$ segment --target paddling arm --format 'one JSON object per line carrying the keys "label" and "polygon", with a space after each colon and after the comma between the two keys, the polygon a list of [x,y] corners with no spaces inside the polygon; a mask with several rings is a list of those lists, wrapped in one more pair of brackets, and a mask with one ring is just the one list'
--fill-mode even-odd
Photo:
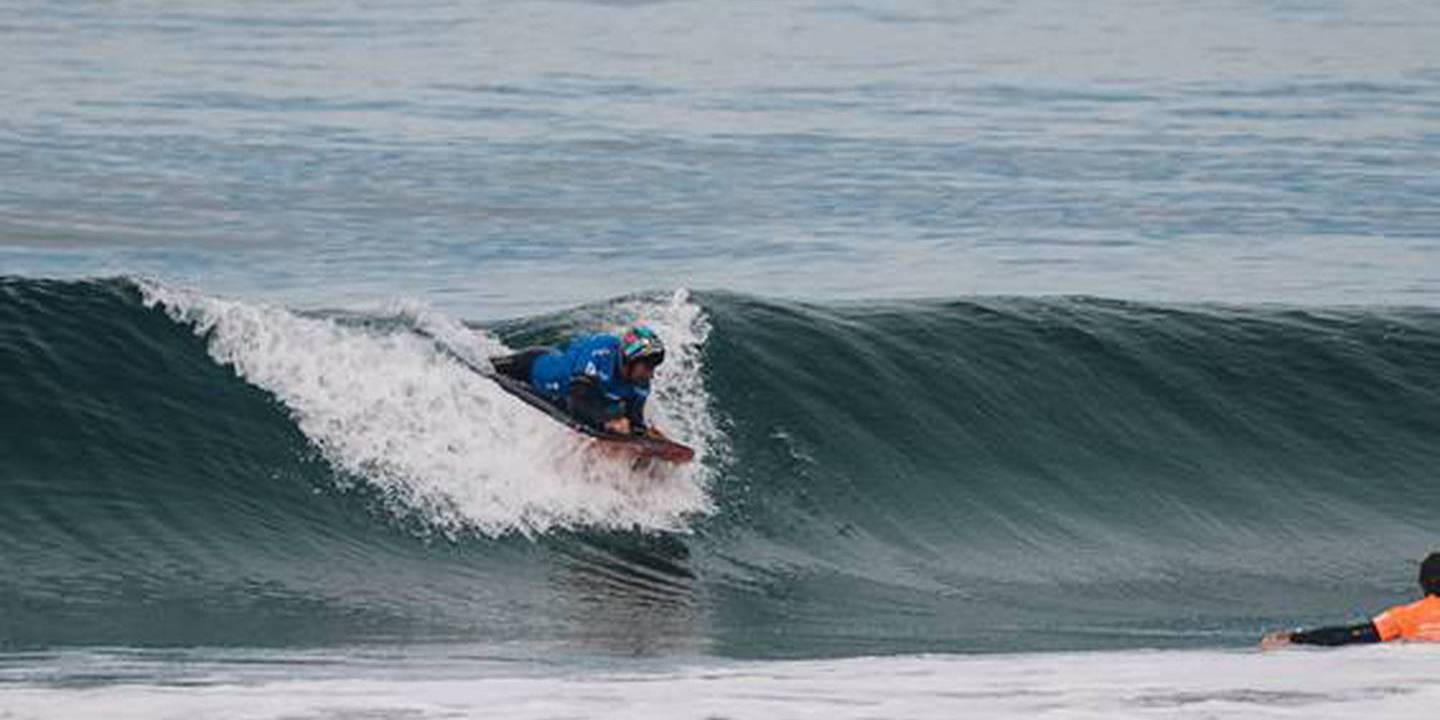
{"label": "paddling arm", "polygon": [[1292,644],[1302,645],[1335,646],[1362,643],[1376,643],[1382,641],[1375,624],[1370,621],[1353,625],[1325,627],[1306,630],[1283,631],[1270,634],[1262,638],[1261,649],[1272,649]]}

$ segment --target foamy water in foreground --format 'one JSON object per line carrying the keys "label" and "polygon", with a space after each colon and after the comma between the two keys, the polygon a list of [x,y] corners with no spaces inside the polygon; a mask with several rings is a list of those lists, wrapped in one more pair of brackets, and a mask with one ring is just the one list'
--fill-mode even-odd
{"label": "foamy water in foreground", "polygon": [[253,651],[77,652],[0,659],[0,716],[21,720],[82,717],[129,718],[407,718],[501,717],[515,719],[573,717],[645,719],[700,718],[1308,718],[1431,718],[1440,704],[1440,647],[1382,646],[1342,650],[1242,651],[1161,651],[1027,655],[865,657],[840,660],[744,662],[701,660],[660,668],[655,661],[599,660],[574,664],[505,660],[485,651],[426,648],[408,650],[401,661],[393,649],[349,654]]}

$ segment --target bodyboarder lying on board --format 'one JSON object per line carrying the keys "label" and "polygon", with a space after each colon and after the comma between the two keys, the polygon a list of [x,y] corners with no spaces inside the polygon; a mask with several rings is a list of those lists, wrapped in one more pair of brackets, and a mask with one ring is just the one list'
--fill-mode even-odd
{"label": "bodyboarder lying on board", "polygon": [[1440,642],[1440,552],[1432,552],[1423,560],[1418,578],[1424,597],[1417,602],[1388,609],[1372,620],[1353,625],[1326,627],[1307,630],[1282,631],[1268,634],[1261,641],[1261,649],[1269,649],[1294,644],[1333,646],[1357,643],[1375,643],[1397,639]]}
{"label": "bodyboarder lying on board", "polygon": [[649,385],[655,369],[665,358],[665,348],[659,337],[649,327],[638,325],[627,329],[622,336],[603,334],[577,336],[563,351],[548,347],[531,348],[516,354],[490,359],[497,373],[528,384],[531,389],[589,427],[620,434],[648,435],[664,439],[664,435],[646,425],[644,407],[649,394]]}

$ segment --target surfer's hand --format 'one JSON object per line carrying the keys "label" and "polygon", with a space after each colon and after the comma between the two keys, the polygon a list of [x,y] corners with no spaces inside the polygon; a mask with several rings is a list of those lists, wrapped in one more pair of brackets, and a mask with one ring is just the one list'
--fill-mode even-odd
{"label": "surfer's hand", "polygon": [[629,434],[630,430],[630,424],[628,418],[621,417],[606,422],[604,428],[610,432],[620,434]]}
{"label": "surfer's hand", "polygon": [[1267,634],[1260,640],[1260,650],[1271,650],[1291,645],[1291,631],[1280,631]]}

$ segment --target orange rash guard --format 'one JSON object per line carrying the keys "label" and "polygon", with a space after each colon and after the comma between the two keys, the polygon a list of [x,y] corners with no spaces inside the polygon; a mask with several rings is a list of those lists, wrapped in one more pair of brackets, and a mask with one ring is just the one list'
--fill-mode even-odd
{"label": "orange rash guard", "polygon": [[1377,616],[1373,621],[1381,640],[1386,641],[1397,639],[1420,641],[1440,642],[1440,596],[1428,595],[1424,598],[1411,604],[1392,608]]}

